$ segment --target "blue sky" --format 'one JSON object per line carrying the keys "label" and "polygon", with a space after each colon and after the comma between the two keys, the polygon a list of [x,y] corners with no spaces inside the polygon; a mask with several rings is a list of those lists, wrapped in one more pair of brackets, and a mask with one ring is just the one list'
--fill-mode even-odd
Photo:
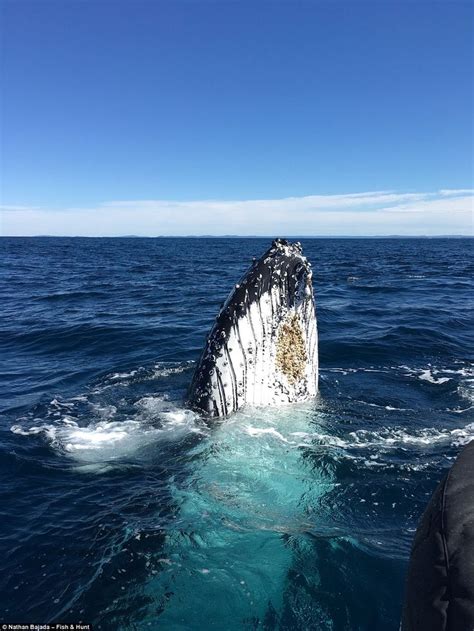
{"label": "blue sky", "polygon": [[473,5],[469,2],[314,2],[88,1],[21,1],[2,3],[3,79],[1,190],[2,234],[287,234],[468,234],[472,231],[473,145],[472,35]]}

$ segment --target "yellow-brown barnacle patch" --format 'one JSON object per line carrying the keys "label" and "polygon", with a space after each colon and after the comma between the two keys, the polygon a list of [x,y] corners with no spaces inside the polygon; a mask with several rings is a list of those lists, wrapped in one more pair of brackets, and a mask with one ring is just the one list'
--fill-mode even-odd
{"label": "yellow-brown barnacle patch", "polygon": [[297,314],[291,314],[281,326],[278,336],[276,355],[276,367],[282,371],[286,376],[290,383],[294,383],[301,379],[304,375],[307,358],[303,334]]}

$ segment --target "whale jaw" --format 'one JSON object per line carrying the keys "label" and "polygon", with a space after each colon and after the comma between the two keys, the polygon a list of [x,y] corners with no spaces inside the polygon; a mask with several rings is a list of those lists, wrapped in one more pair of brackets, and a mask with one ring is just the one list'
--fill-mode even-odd
{"label": "whale jaw", "polygon": [[317,395],[318,369],[317,328],[313,294],[311,265],[302,254],[301,245],[277,239],[259,260],[255,260],[252,266],[232,291],[224,304],[208,337],[206,346],[195,371],[188,396],[190,405],[211,417],[225,417],[248,404],[256,406],[281,405],[308,400]]}

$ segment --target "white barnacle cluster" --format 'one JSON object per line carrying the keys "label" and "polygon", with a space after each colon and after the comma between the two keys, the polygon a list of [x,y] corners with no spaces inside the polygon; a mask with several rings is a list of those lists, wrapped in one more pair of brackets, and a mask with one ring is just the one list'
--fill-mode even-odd
{"label": "white barnacle cluster", "polygon": [[233,290],[224,305],[208,340],[207,349],[200,363],[195,398],[200,408],[214,416],[226,416],[247,404],[256,406],[277,405],[306,400],[316,395],[318,374],[317,329],[312,288],[310,264],[302,254],[300,244],[276,240],[270,249],[251,269]]}

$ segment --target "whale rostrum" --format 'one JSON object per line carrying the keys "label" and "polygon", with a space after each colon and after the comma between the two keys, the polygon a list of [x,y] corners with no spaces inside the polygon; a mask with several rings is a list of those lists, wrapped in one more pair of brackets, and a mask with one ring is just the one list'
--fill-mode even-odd
{"label": "whale rostrum", "polygon": [[212,417],[225,417],[246,405],[260,406],[277,405],[304,401],[316,396],[318,385],[318,352],[317,327],[313,293],[311,265],[303,255],[300,243],[292,243],[277,238],[259,260],[254,259],[253,265],[233,289],[219,312],[195,371],[188,395],[189,405]]}

